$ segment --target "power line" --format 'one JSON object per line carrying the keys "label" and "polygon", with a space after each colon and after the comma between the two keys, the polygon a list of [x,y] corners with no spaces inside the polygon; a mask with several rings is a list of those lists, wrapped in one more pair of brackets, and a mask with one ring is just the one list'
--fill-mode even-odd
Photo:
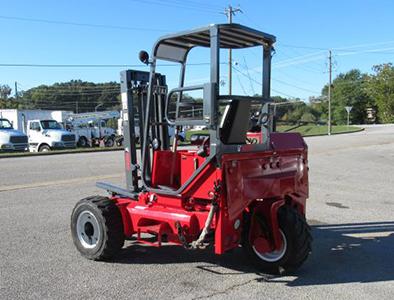
{"label": "power line", "polygon": [[390,44],[394,43],[394,41],[388,41],[384,42],[378,42],[374,43],[360,44],[351,46],[347,46],[343,47],[332,48],[332,50],[339,51],[343,51],[355,48],[362,48],[374,46],[381,45]]}
{"label": "power line", "polygon": [[157,0],[132,0],[130,1],[141,3],[153,5],[156,5],[168,7],[172,7],[184,9],[189,10],[194,10],[192,11],[198,10],[202,12],[214,13],[217,14],[217,10],[214,8],[210,8],[209,9],[207,5],[202,6],[195,3],[190,2],[185,3],[174,1],[164,1],[164,2]]}
{"label": "power line", "polygon": [[294,48],[305,49],[316,50],[327,51],[328,48],[315,47],[311,46],[301,46],[297,45],[285,44],[278,42],[278,44],[279,44],[283,47]]}
{"label": "power line", "polygon": [[[306,55],[304,54],[303,54],[298,50],[294,49],[290,49],[298,56],[292,56],[284,51],[283,48],[280,48],[277,52],[284,55],[289,59],[293,59],[302,56]],[[316,72],[318,73],[322,73],[322,71],[314,68],[310,66],[302,66],[299,68],[305,69],[308,71]],[[312,61],[310,62],[319,67],[320,70],[322,67],[322,66],[316,62]],[[314,52],[317,53],[321,53],[324,51],[320,51],[318,52]],[[311,54],[313,53],[308,53]]]}
{"label": "power line", "polygon": [[[315,93],[313,94],[317,94],[321,93],[310,89],[300,87],[296,85],[283,81],[279,79],[272,78],[272,82],[273,81],[290,86],[298,89],[301,90],[308,92]],[[261,74],[263,73],[256,70],[252,70],[257,73]]]}
{"label": "power line", "polygon": [[[283,84],[305,91],[310,92],[316,94],[318,94],[321,93],[310,89],[300,87],[296,85],[283,81],[278,79],[272,78],[272,80],[280,83]],[[253,70],[253,69],[251,70],[259,74],[262,74],[262,72],[257,70]],[[246,72],[248,70],[244,68]]]}
{"label": "power line", "polygon": [[250,80],[251,78],[249,71],[249,69],[244,55],[243,58],[245,66],[245,70],[247,71],[248,78],[249,76],[249,81],[252,93],[255,94],[256,94],[254,89],[253,82]]}
{"label": "power line", "polygon": [[342,56],[355,55],[369,53],[385,53],[385,51],[390,50],[394,50],[394,47],[390,47],[388,48],[380,48],[364,50],[358,51],[348,52],[336,54],[336,56]]}
{"label": "power line", "polygon": [[22,17],[8,16],[0,15],[0,19],[31,22],[40,23],[54,24],[63,25],[79,26],[86,27],[99,28],[114,29],[122,30],[143,31],[150,31],[165,32],[169,32],[169,30],[163,29],[150,28],[140,27],[133,27],[114,25],[95,24],[87,23],[72,22],[68,21],[50,20],[46,19],[28,18]]}
{"label": "power line", "polygon": [[278,82],[282,84],[284,84],[298,89],[301,90],[308,92],[315,93],[315,94],[319,94],[321,92],[319,92],[312,90],[300,87],[296,85],[288,83],[284,81],[277,79],[272,78],[273,81]]}
{"label": "power line", "polygon": [[240,79],[238,73],[237,76],[237,80],[239,84],[240,85],[242,90],[243,90],[244,95],[247,95],[247,93]]}
{"label": "power line", "polygon": [[[148,68],[145,66],[140,64],[136,65],[122,64],[41,64],[19,63],[0,63],[0,67],[23,67],[46,68],[144,68]],[[179,67],[179,64],[158,64],[157,67]],[[185,64],[188,66],[192,66],[211,65],[207,62],[202,63],[193,63]]]}
{"label": "power line", "polygon": [[83,95],[81,96],[87,95],[85,96],[93,95],[112,94],[120,94],[120,89],[111,89],[99,91],[90,91],[92,92],[86,91],[68,91],[58,91],[55,89],[51,89],[53,90],[46,89],[32,88],[33,92],[39,92],[45,94],[45,93],[49,94],[53,94],[56,96],[60,95],[65,96],[74,96]]}
{"label": "power line", "polygon": [[276,67],[284,67],[296,64],[300,64],[313,61],[318,60],[324,57],[322,54],[322,51],[320,51],[318,56],[318,53],[314,53],[306,55],[295,57],[293,59],[289,59],[274,63],[273,65]]}
{"label": "power line", "polygon": [[[252,78],[250,78],[244,73],[237,68],[233,66],[234,70],[235,70],[248,79],[251,80],[256,83],[260,85],[261,87],[262,85],[262,83]],[[274,92],[282,95],[289,98],[298,98],[291,95],[281,92],[272,88],[271,87],[271,91],[273,91]]]}

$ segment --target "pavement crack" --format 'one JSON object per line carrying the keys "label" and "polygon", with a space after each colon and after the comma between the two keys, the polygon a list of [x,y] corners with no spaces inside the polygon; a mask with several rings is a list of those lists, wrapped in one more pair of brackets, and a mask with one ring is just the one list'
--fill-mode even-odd
{"label": "pavement crack", "polygon": [[40,182],[31,183],[15,185],[4,186],[0,186],[0,193],[3,192],[14,191],[18,190],[36,188],[40,188],[52,186],[61,186],[69,184],[76,184],[83,183],[89,181],[100,180],[104,179],[117,178],[122,176],[119,174],[111,174],[109,175],[90,176],[86,177],[74,178],[64,180],[60,180]]}
{"label": "pavement crack", "polygon": [[225,290],[213,292],[213,293],[206,295],[193,298],[192,298],[193,300],[198,299],[206,299],[211,298],[215,296],[227,294],[227,293],[236,289],[243,286],[247,285],[252,282],[256,280],[256,277],[245,282],[233,285],[225,289]]}

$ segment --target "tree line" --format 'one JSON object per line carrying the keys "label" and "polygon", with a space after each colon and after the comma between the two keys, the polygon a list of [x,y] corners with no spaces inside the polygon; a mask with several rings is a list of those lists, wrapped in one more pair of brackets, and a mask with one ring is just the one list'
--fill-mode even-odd
{"label": "tree line", "polygon": [[[394,66],[390,63],[373,66],[371,74],[363,73],[357,69],[353,69],[345,73],[341,73],[333,80],[331,88],[331,108],[333,124],[346,124],[347,118],[346,106],[351,106],[350,121],[353,124],[376,123],[394,123]],[[302,122],[327,123],[328,117],[328,85],[324,85],[320,97],[310,97],[309,103],[301,102],[296,102],[290,106],[278,106],[277,111],[277,120],[292,123],[302,121]],[[289,100],[281,97],[276,97],[277,102],[283,102]]]}
{"label": "tree line", "polygon": [[[373,66],[371,73],[364,73],[357,69],[340,74],[333,80],[331,88],[332,93],[331,97],[332,117],[333,124],[346,124],[347,118],[346,106],[352,106],[350,120],[352,124],[360,124],[368,122],[389,123],[394,123],[394,66],[390,63]],[[120,84],[115,82],[97,83],[76,80],[50,85],[42,85],[20,92],[16,95],[12,95],[12,89],[6,85],[0,85],[0,108],[38,109],[65,110],[77,112],[86,112],[98,110],[117,110],[121,108],[120,97]],[[321,96],[315,97],[310,97],[309,102],[295,101],[301,99],[292,99],[276,96],[272,99],[277,103],[285,103],[289,105],[279,105],[275,108],[278,121],[293,123],[302,122],[327,123],[328,107],[327,101],[328,95],[328,84],[322,88]],[[371,113],[375,116],[371,120]]]}
{"label": "tree line", "polygon": [[11,89],[5,85],[0,85],[0,108],[36,109],[63,110],[78,112],[89,112],[97,110],[120,110],[120,84],[115,82],[99,83],[88,82],[79,80],[70,80],[72,81],[61,83],[56,83],[52,85],[42,85],[20,92],[16,95],[11,96]]}

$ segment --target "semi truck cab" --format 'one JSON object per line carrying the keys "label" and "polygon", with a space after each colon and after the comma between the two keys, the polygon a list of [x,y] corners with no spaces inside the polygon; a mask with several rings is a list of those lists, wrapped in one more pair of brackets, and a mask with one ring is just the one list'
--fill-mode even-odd
{"label": "semi truck cab", "polygon": [[26,135],[22,132],[14,129],[13,126],[9,120],[4,118],[0,118],[0,152],[26,151],[28,150],[28,139]]}
{"label": "semi truck cab", "polygon": [[75,135],[63,129],[61,125],[57,121],[53,120],[29,120],[27,126],[27,131],[29,142],[29,148],[31,152],[44,152],[52,150],[71,149],[76,147],[76,139]]}

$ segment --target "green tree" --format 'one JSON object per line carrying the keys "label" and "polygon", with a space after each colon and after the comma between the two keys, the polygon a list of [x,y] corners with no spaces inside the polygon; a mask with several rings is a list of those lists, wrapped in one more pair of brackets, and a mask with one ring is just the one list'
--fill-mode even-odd
{"label": "green tree", "polygon": [[[370,106],[372,101],[368,93],[367,87],[369,76],[356,69],[353,69],[346,73],[341,73],[334,79],[332,87],[331,107],[332,109],[332,122],[338,124],[346,124],[347,120],[347,113],[344,106],[353,106],[350,117],[351,123],[356,124],[364,123],[366,119],[366,108]],[[323,89],[322,93],[325,98],[328,96],[328,84]]]}
{"label": "green tree", "polygon": [[394,123],[394,66],[390,63],[387,64],[377,65],[373,67],[374,75],[370,76],[368,87],[368,93],[376,102],[378,118],[379,121],[385,123]]}
{"label": "green tree", "polygon": [[16,103],[14,98],[12,97],[11,96],[12,89],[7,85],[0,85],[0,109],[7,109],[16,108],[18,107],[18,103]]}
{"label": "green tree", "polygon": [[3,100],[8,100],[8,99],[10,96],[12,91],[10,87],[7,85],[0,85],[0,99]]}

